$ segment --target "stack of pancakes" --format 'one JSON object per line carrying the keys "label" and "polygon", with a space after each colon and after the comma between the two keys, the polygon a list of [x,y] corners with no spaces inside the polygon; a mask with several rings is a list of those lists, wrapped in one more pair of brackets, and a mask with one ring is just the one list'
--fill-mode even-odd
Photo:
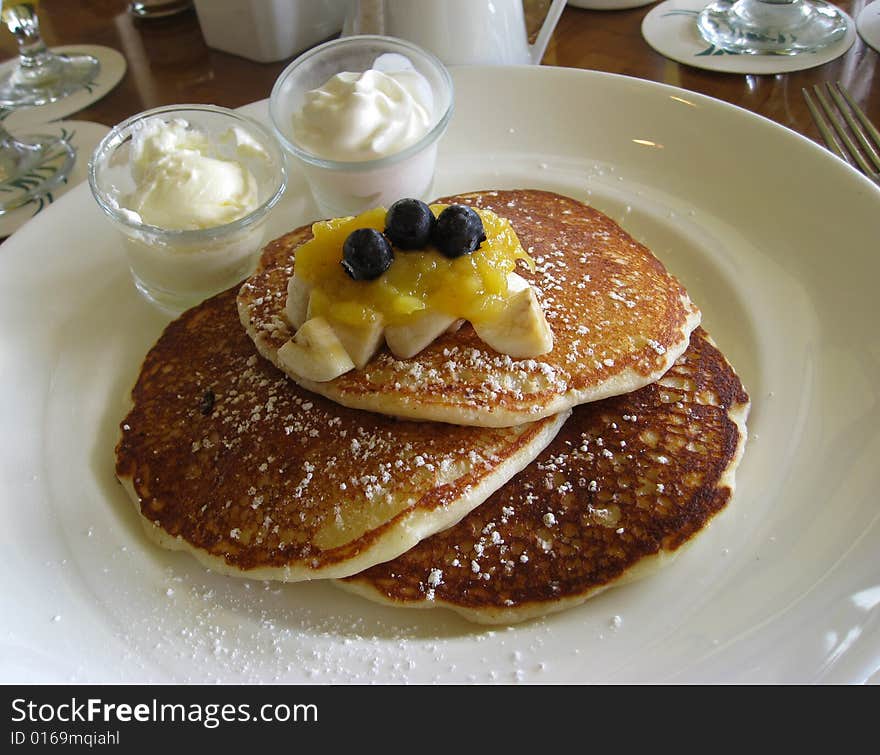
{"label": "stack of pancakes", "polygon": [[239,288],[209,299],[172,323],[146,357],[116,451],[117,475],[134,500],[147,532],[163,547],[188,550],[212,569],[239,576],[290,581],[325,578],[373,600],[408,607],[446,606],[479,623],[515,622],[576,605],[602,589],[648,572],[692,538],[729,502],[746,436],[747,394],[732,368],[701,327],[699,310],[660,262],[609,218],[573,199],[540,190],[479,192],[439,200],[483,207],[509,219],[537,268],[517,270],[534,285],[555,338],[552,352],[522,361],[490,350],[468,326],[442,336],[412,359],[399,360],[384,349],[365,367],[325,383],[298,383],[275,367],[278,349],[294,334],[283,311],[297,247],[311,237],[310,227],[300,228],[267,245],[256,273]]}

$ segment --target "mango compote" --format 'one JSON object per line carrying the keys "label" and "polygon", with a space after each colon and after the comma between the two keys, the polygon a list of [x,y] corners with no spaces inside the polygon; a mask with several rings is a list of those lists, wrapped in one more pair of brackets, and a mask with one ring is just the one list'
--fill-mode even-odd
{"label": "mango compote", "polygon": [[[387,271],[373,281],[354,281],[347,275],[341,265],[343,244],[350,233],[360,227],[384,231],[386,210],[379,207],[357,216],[316,222],[312,228],[314,238],[298,248],[295,258],[295,274],[312,287],[310,306],[312,317],[321,316],[351,325],[362,325],[373,321],[380,314],[387,325],[404,325],[411,315],[423,310],[433,310],[477,323],[494,319],[504,310],[509,294],[507,275],[515,271],[517,260],[524,260],[532,270],[535,264],[522,248],[514,231],[507,220],[490,211],[474,208],[483,222],[486,239],[475,252],[452,259],[429,247],[423,250],[403,251],[395,248],[395,259]],[[447,205],[430,205],[433,215],[438,216]]]}

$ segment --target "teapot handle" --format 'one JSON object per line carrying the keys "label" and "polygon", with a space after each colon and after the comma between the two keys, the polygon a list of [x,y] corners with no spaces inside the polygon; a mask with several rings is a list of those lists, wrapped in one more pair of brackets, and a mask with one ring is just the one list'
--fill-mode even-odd
{"label": "teapot handle", "polygon": [[567,0],[552,0],[551,4],[534,43],[535,44],[529,45],[529,50],[532,64],[536,65],[540,63],[553,32],[564,9]]}

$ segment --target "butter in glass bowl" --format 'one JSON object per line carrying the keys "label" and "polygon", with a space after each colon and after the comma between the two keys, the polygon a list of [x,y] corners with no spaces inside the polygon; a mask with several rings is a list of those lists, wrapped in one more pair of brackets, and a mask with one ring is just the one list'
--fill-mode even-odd
{"label": "butter in glass bowl", "polygon": [[276,139],[264,126],[234,111],[209,105],[180,105],[152,109],[136,115],[115,127],[98,145],[89,164],[89,182],[94,198],[119,232],[135,286],[144,297],[169,313],[178,313],[239,282],[251,273],[264,240],[266,218],[285,190],[287,180],[284,155]]}

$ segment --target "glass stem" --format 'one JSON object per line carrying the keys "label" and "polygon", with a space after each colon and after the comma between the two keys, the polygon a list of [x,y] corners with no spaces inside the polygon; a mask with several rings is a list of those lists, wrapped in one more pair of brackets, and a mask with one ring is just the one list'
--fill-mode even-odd
{"label": "glass stem", "polygon": [[23,83],[34,84],[54,76],[59,66],[57,57],[47,48],[40,34],[38,17],[33,7],[29,4],[20,4],[12,7],[4,11],[4,20],[11,33],[15,36],[19,49],[19,77]]}

